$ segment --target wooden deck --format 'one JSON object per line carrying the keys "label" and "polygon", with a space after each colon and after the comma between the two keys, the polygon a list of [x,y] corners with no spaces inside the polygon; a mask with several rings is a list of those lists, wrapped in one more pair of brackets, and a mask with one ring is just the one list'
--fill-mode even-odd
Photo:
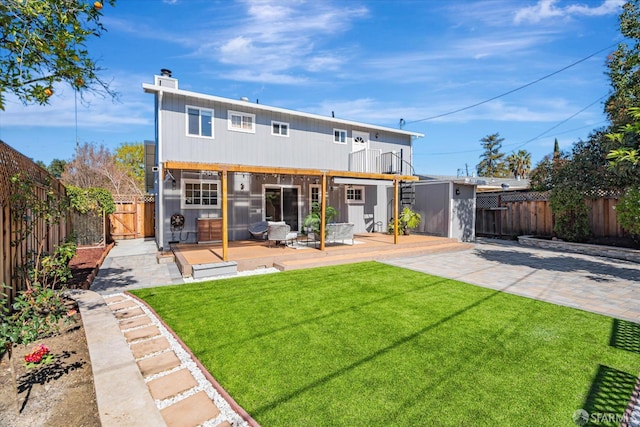
{"label": "wooden deck", "polygon": [[[393,245],[393,235],[381,233],[356,234],[354,245],[349,245],[350,241],[343,243],[326,243],[324,252],[319,250],[317,242],[306,242],[304,237],[299,239],[295,247],[268,245],[267,241],[250,240],[229,242],[228,253],[228,261],[236,262],[238,272],[274,267],[280,270],[289,270],[314,267],[411,256],[439,252],[463,250],[470,248],[470,244],[447,238],[419,235],[399,236],[399,244]],[[191,277],[193,265],[222,263],[222,248],[220,244],[177,244],[171,246],[176,262],[183,276]]]}

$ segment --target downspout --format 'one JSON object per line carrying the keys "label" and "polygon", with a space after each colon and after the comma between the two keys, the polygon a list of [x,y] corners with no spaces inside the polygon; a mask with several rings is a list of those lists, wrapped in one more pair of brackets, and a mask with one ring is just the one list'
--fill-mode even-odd
{"label": "downspout", "polygon": [[393,205],[394,212],[393,216],[394,218],[394,244],[399,244],[398,238],[399,230],[398,232],[399,222],[399,206],[398,195],[399,197],[398,184],[399,180],[397,176],[394,179],[394,196],[393,194],[394,206]]}
{"label": "downspout", "polygon": [[162,119],[162,112],[163,92],[159,90],[158,95],[157,115],[157,146],[158,144],[157,152],[159,167],[159,174],[158,181],[159,179],[158,194],[158,213],[159,217],[156,221],[160,247],[164,252],[170,248],[164,248],[164,176],[165,178],[164,163],[162,153],[162,125],[161,127]]}

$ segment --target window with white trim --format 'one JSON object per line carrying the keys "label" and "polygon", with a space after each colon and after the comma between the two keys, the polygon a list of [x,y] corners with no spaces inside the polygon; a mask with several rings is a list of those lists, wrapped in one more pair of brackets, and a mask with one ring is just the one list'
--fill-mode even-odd
{"label": "window with white trim", "polygon": [[309,187],[309,209],[311,210],[313,206],[313,203],[318,203],[319,206],[321,202],[320,194],[321,196],[321,185],[317,184],[310,184]]}
{"label": "window with white trim", "polygon": [[338,129],[334,129],[334,143],[346,144],[347,142],[347,132],[346,130]]}
{"label": "window with white trim", "polygon": [[345,203],[350,204],[363,204],[365,201],[365,195],[364,186],[357,186],[349,185],[345,187]]}
{"label": "window with white trim", "polygon": [[282,136],[287,137],[289,136],[289,123],[284,122],[272,121],[271,124],[272,131],[272,135]]}
{"label": "window with white trim", "polygon": [[186,128],[187,136],[191,136],[213,138],[214,136],[214,129],[213,124],[214,110],[191,106],[186,106]]}
{"label": "window with white trim", "polygon": [[255,114],[246,113],[228,110],[228,129],[234,131],[244,132],[251,133],[255,133]]}
{"label": "window with white trim", "polygon": [[209,209],[216,208],[220,208],[220,180],[215,180],[182,179],[181,186],[181,209],[200,208]]}

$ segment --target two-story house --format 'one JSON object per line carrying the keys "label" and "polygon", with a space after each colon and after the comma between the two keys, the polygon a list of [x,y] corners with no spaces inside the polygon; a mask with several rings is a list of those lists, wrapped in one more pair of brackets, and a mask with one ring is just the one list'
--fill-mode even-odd
{"label": "two-story house", "polygon": [[194,243],[209,238],[201,236],[207,228],[198,226],[212,219],[221,221],[223,230],[217,241],[249,239],[248,225],[264,220],[285,221],[294,231],[301,231],[303,220],[314,202],[334,207],[340,213],[335,221],[355,223],[355,232],[384,231],[390,218],[397,213],[392,200],[400,200],[403,183],[417,180],[411,167],[413,139],[424,136],[419,133],[269,106],[243,98],[236,100],[179,89],[178,82],[167,69],[155,77],[153,84],[143,83],[144,91],[155,95],[155,139],[148,148],[148,158],[155,158],[156,236],[158,247],[168,249],[171,242]]}

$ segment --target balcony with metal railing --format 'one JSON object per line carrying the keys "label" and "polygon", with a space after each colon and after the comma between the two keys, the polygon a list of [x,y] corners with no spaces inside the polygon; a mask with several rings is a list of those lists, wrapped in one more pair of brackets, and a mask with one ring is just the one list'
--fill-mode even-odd
{"label": "balcony with metal railing", "polygon": [[362,150],[356,151],[349,154],[349,171],[372,173],[397,174],[413,175],[414,171],[411,163],[403,159],[402,152],[388,152],[382,153],[382,150],[366,148]]}

